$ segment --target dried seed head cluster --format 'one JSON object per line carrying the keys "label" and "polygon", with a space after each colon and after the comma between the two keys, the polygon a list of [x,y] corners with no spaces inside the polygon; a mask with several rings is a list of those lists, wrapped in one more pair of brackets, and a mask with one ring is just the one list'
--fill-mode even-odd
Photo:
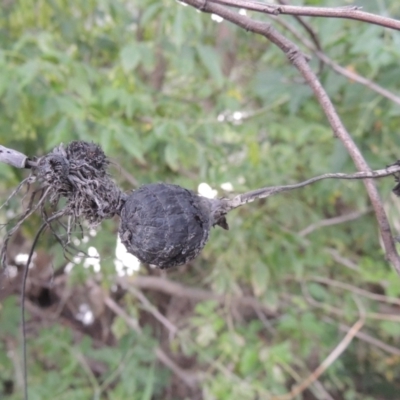
{"label": "dried seed head cluster", "polygon": [[[119,233],[128,251],[144,263],[155,265],[163,269],[183,264],[195,258],[206,244],[212,226],[217,225],[227,229],[225,204],[222,200],[205,198],[178,186],[161,183],[146,185],[128,195],[124,194],[107,173],[108,161],[100,146],[82,141],[74,141],[66,146],[60,145],[46,155],[30,163],[32,171],[29,183],[36,179],[38,186],[29,199],[29,204],[14,226],[7,233],[1,253],[2,260],[5,265],[7,243],[13,234],[32,213],[39,209],[45,224],[50,227],[52,232],[68,253],[71,240],[71,233],[75,225],[85,220],[92,226],[117,214],[121,217]],[[63,238],[51,224],[64,216],[70,217],[67,224],[59,224],[67,232],[67,238]],[[48,203],[53,207],[50,214],[45,210]],[[35,198],[39,192],[39,199]]]}
{"label": "dried seed head cluster", "polygon": [[95,144],[81,141],[75,141],[66,146],[60,145],[47,155],[40,158],[34,171],[38,178],[42,187],[49,190],[48,194],[50,203],[55,206],[61,198],[66,198],[66,204],[64,208],[66,215],[71,215],[77,219],[82,218],[89,222],[92,226],[100,223],[103,219],[110,218],[119,213],[124,197],[121,191],[107,173],[107,167],[109,163],[101,147]]}
{"label": "dried seed head cluster", "polygon": [[[125,196],[109,175],[107,169],[109,163],[101,147],[95,144],[82,141],[74,141],[64,147],[62,144],[46,155],[34,160],[29,160],[29,165],[32,169],[30,176],[23,181],[14,191],[9,199],[21,191],[23,186],[29,187],[35,182],[35,186],[31,192],[27,204],[23,208],[23,212],[16,218],[16,222],[7,232],[4,237],[0,253],[1,265],[7,266],[7,252],[8,244],[12,236],[33,213],[38,210],[41,214],[44,224],[50,228],[54,236],[61,244],[65,252],[71,252],[71,233],[77,224],[81,227],[81,222],[87,221],[91,227],[99,224],[102,220],[118,215],[124,202]],[[52,225],[64,216],[69,216],[67,225],[60,222],[58,229]],[[59,229],[63,230],[66,235],[58,233]],[[50,203],[51,210],[47,209]]]}

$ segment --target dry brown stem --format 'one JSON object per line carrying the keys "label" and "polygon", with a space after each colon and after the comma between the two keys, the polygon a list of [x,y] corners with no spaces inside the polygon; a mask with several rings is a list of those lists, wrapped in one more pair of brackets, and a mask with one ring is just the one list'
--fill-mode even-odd
{"label": "dry brown stem", "polygon": [[331,218],[321,220],[317,222],[310,225],[302,230],[298,234],[303,237],[304,237],[319,229],[319,228],[341,224],[347,222],[356,220],[371,212],[371,209],[367,209],[367,210],[351,212],[351,213]]}
{"label": "dry brown stem", "polygon": [[153,290],[179,297],[183,297],[191,299],[195,301],[201,301],[214,300],[220,303],[228,302],[232,305],[236,305],[244,307],[250,307],[254,309],[261,310],[269,317],[273,317],[277,315],[276,311],[269,308],[254,298],[249,296],[233,297],[224,296],[207,290],[189,287],[183,285],[165,278],[154,276],[138,276],[133,279],[127,280],[123,278],[119,278],[117,282],[125,289],[129,291],[129,287],[134,286],[141,289]]}
{"label": "dry brown stem", "polygon": [[285,20],[274,16],[270,16],[274,21],[283,27],[288,31],[307,48],[313,52],[313,53],[323,64],[328,66],[337,73],[347,78],[351,81],[356,82],[362,85],[395,103],[400,105],[400,97],[379,85],[373,81],[362,76],[355,72],[343,67],[327,56],[323,51],[319,43],[311,42],[298,32],[292,24]]}
{"label": "dry brown stem", "polygon": [[347,283],[323,277],[312,277],[307,279],[307,280],[325,284],[329,286],[336,287],[342,289],[347,290],[355,294],[381,302],[383,302],[400,306],[400,299],[394,298],[379,294],[370,292]]}
{"label": "dry brown stem", "polygon": [[298,6],[286,5],[273,5],[260,2],[244,0],[208,0],[211,2],[233,7],[260,12],[277,16],[278,15],[284,15],[305,16],[329,18],[339,18],[350,19],[369,23],[396,30],[400,30],[400,21],[390,18],[362,11],[360,6],[325,7]]}

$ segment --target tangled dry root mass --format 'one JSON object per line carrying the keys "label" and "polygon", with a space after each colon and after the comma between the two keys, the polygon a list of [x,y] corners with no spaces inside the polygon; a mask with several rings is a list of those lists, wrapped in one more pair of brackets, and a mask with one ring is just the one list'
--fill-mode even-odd
{"label": "tangled dry root mass", "polygon": [[83,218],[92,226],[96,225],[106,218],[111,218],[120,212],[124,197],[121,191],[107,173],[108,161],[101,147],[95,144],[81,141],[75,141],[66,146],[60,145],[51,152],[38,160],[35,172],[43,188],[49,188],[48,192],[50,204],[57,205],[62,197],[66,199],[65,214],[72,216],[77,219]]}

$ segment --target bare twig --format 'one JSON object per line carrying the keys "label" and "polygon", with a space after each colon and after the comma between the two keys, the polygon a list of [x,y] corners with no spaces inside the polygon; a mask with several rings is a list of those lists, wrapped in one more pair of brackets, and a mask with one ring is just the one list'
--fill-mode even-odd
{"label": "bare twig", "polygon": [[[310,389],[313,393],[318,399],[319,400],[334,400],[332,396],[328,393],[321,383],[321,382],[317,380],[312,384],[310,385]],[[301,382],[302,380],[301,376],[294,368],[287,364],[282,363],[278,364],[280,365],[282,369],[287,371],[296,382]],[[298,360],[296,360],[296,364],[300,364],[302,369],[306,369],[308,375],[310,372],[303,364],[305,363],[303,363]]]}
{"label": "bare twig", "polygon": [[136,288],[126,284],[125,288],[132,294],[142,303],[144,309],[153,315],[155,319],[156,319],[168,330],[171,335],[175,335],[178,331],[178,328],[173,324],[162,314],[158,310],[147,298],[141,291]]}
{"label": "bare twig", "polygon": [[147,289],[154,290],[171,295],[190,298],[197,301],[213,300],[217,300],[220,296],[212,292],[196,288],[186,287],[181,284],[162,277],[152,276],[141,276],[139,275],[132,279],[126,280],[126,278],[118,278],[117,282],[126,290],[128,286],[132,285],[142,289]]}
{"label": "bare twig", "polygon": [[[334,315],[338,315],[342,317],[346,317],[346,313],[343,309],[332,306],[329,304],[315,300],[309,293],[305,285],[306,284],[302,284],[302,292],[307,302],[312,306],[323,310]],[[365,313],[365,318],[374,320],[383,321],[400,322],[400,315],[395,314],[371,313]],[[287,297],[284,295],[283,293],[283,297]]]}
{"label": "bare twig", "polygon": [[289,15],[306,16],[332,18],[340,18],[356,20],[373,24],[396,30],[400,30],[400,21],[391,18],[385,17],[362,11],[360,6],[354,6],[332,7],[333,8],[323,7],[297,6],[287,5],[273,5],[255,1],[243,0],[209,0],[211,2],[244,9],[275,15]]}
{"label": "bare twig", "polygon": [[159,361],[160,361],[167,367],[189,387],[194,389],[198,385],[201,378],[198,373],[185,370],[179,367],[161,348],[156,348],[156,355]]}
{"label": "bare twig", "polygon": [[[397,355],[395,356],[400,356],[400,349],[396,347],[388,345],[380,340],[375,338],[368,334],[364,332],[356,332],[356,337],[368,343],[385,351],[390,354]],[[338,323],[332,319],[328,317],[323,317],[322,319],[323,321],[336,326],[343,332],[349,332],[352,328],[342,323]]]}
{"label": "bare twig", "polygon": [[[391,346],[379,340],[364,332],[357,332],[356,337],[377,347],[391,354],[400,355],[400,349],[396,347]],[[333,319],[327,316],[322,317],[323,321],[333,325],[337,326],[341,331],[346,332],[350,331],[351,327],[341,323],[339,323]],[[334,312],[333,314],[339,315],[342,317],[346,317],[345,312]],[[283,297],[292,300],[290,295],[284,294]],[[310,296],[306,295],[308,301],[311,303],[309,297]],[[366,318],[370,317],[367,313]],[[328,311],[332,312],[332,309]],[[316,304],[318,307],[321,307]]]}
{"label": "bare twig", "polygon": [[310,42],[294,28],[294,25],[285,20],[277,17],[271,16],[275,22],[282,26],[287,30],[306,47],[312,51],[319,60],[331,68],[337,73],[349,79],[350,80],[358,83],[377,93],[391,101],[399,105],[400,105],[400,97],[398,96],[374,82],[360,75],[355,72],[341,66],[326,55],[317,45]]}
{"label": "bare twig", "polygon": [[121,317],[127,324],[131,329],[140,334],[141,330],[141,329],[136,319],[132,318],[129,314],[127,314],[125,310],[121,307],[110,297],[105,297],[104,301],[105,305],[117,315]]}
{"label": "bare twig", "polygon": [[355,72],[345,68],[336,63],[327,56],[327,55],[320,51],[315,51],[315,55],[322,61],[327,65],[331,67],[334,71],[346,77],[351,80],[359,83],[365,86],[393,102],[400,105],[400,97],[394,94],[388,90],[382,87],[376,83],[360,75]]}
{"label": "bare twig", "polygon": [[[315,48],[322,52],[323,50],[318,36],[316,32],[311,25],[311,24],[306,21],[303,17],[298,15],[294,15],[293,17],[297,20],[299,24],[303,27],[308,34],[311,40],[314,44]],[[319,64],[318,70],[316,75],[320,75],[323,70],[324,64],[320,59]],[[289,5],[286,0],[278,0],[278,3],[282,5]],[[273,16],[271,17],[274,18],[279,21],[283,20],[277,17]]]}
{"label": "bare twig", "polygon": [[[303,17],[298,15],[294,15],[294,17],[299,23],[306,31],[309,35],[310,38],[315,45],[316,48],[322,51],[322,48],[319,37],[318,37],[317,33],[314,29]],[[290,6],[286,0],[278,0],[278,3],[284,6]]]}
{"label": "bare twig", "polygon": [[225,296],[209,291],[185,286],[181,284],[164,278],[153,276],[138,276],[133,279],[126,280],[125,278],[119,278],[117,282],[124,288],[128,290],[128,287],[132,285],[142,289],[147,289],[154,290],[171,295],[175,296],[188,298],[197,301],[201,301],[214,300],[220,303],[223,303],[229,299],[230,304],[234,304],[261,310],[267,315],[271,317],[276,316],[277,312],[269,308],[254,298],[249,296],[231,297]]}
{"label": "bare twig", "polygon": [[324,248],[324,251],[329,254],[330,254],[333,259],[338,263],[354,271],[359,271],[359,267],[356,263],[340,254],[336,249],[327,247],[328,248]]}
{"label": "bare twig", "polygon": [[302,230],[298,234],[303,237],[304,237],[310,234],[316,230],[322,227],[330,226],[340,224],[351,221],[355,220],[365,215],[371,211],[371,209],[361,211],[357,211],[347,214],[336,217],[321,220],[315,223],[310,225]]}
{"label": "bare twig", "polygon": [[329,173],[318,176],[299,183],[289,185],[265,187],[266,188],[257,189],[237,196],[232,199],[226,200],[227,204],[227,211],[251,202],[257,199],[266,198],[276,194],[300,188],[325,179],[341,179],[350,180],[354,179],[358,180],[368,178],[379,178],[395,174],[400,170],[400,165],[394,165],[385,169],[370,171],[361,171],[353,174],[337,173]]}
{"label": "bare twig", "polygon": [[335,280],[323,277],[311,277],[306,280],[313,281],[350,291],[355,294],[378,301],[393,304],[400,305],[400,299],[394,298],[389,297],[384,295],[376,294],[349,284]]}

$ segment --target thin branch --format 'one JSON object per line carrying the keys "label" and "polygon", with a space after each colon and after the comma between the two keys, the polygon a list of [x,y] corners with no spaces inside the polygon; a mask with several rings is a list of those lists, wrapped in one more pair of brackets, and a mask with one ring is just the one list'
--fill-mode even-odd
{"label": "thin branch", "polygon": [[222,297],[212,292],[197,288],[187,287],[181,284],[162,277],[152,276],[142,276],[138,275],[133,279],[126,280],[125,278],[118,278],[117,282],[125,289],[127,290],[130,285],[132,285],[142,289],[149,289],[176,296],[190,298],[196,301],[217,300]]}
{"label": "thin branch", "polygon": [[400,315],[398,315],[397,308],[396,310],[393,314],[373,313],[368,313],[367,316],[369,319],[385,321],[397,322],[400,323]]}
{"label": "thin branch", "polygon": [[181,284],[161,277],[153,276],[138,276],[133,279],[127,280],[123,278],[119,278],[117,282],[128,291],[128,287],[132,285],[139,288],[154,290],[174,296],[188,298],[197,301],[201,301],[214,300],[220,303],[225,303],[229,298],[229,302],[238,306],[249,307],[261,310],[268,316],[273,317],[277,315],[277,312],[261,303],[255,298],[248,296],[239,296],[231,297],[220,295],[210,291],[185,286]]}
{"label": "thin branch", "polygon": [[305,237],[321,227],[336,225],[355,220],[371,212],[371,208],[366,210],[354,212],[336,217],[321,220],[315,223],[310,225],[299,232],[299,236]]}
{"label": "thin branch", "polygon": [[400,299],[392,298],[387,296],[374,293],[368,291],[346,283],[327,278],[323,277],[316,277],[307,278],[307,280],[317,282],[350,291],[355,294],[357,294],[370,299],[391,304],[395,304],[400,306]]}
{"label": "thin branch", "polygon": [[[316,380],[311,386],[310,384],[310,389],[316,397],[320,400],[334,400],[332,396],[331,396],[323,386],[320,381]],[[287,371],[296,382],[301,382],[302,380],[300,375],[294,368],[287,364],[281,363],[279,364],[282,369]],[[310,372],[307,367],[304,366],[304,363],[299,360],[295,360],[296,364],[300,365],[301,369],[306,369],[308,375]]]}
{"label": "thin branch", "polygon": [[104,300],[105,305],[112,311],[123,319],[131,329],[138,333],[141,333],[141,329],[139,325],[137,320],[132,317],[110,297],[106,297]]}
{"label": "thin branch", "polygon": [[185,370],[178,366],[161,348],[156,348],[156,355],[159,361],[160,361],[167,367],[189,387],[194,388],[198,385],[201,377],[198,373]]}
{"label": "thin branch", "polygon": [[[356,332],[356,337],[376,347],[377,347],[386,352],[393,355],[400,356],[400,349],[396,347],[391,346],[372,336],[364,332]],[[337,322],[332,319],[328,317],[323,317],[322,319],[323,321],[336,326],[343,332],[350,332],[351,327],[341,323],[337,324]]]}
{"label": "thin branch", "polygon": [[[318,50],[322,51],[322,48],[319,37],[318,37],[317,33],[314,29],[303,17],[298,15],[294,15],[294,17],[299,23],[306,31],[309,35],[310,38]],[[283,5],[284,6],[291,6],[284,0],[278,0],[279,4]]]}
{"label": "thin branch", "polygon": [[351,80],[359,83],[365,86],[393,102],[400,105],[400,97],[372,81],[352,71],[341,66],[330,59],[327,55],[320,51],[315,51],[315,55],[322,61],[327,65],[331,67],[334,71],[346,77]]}
{"label": "thin branch", "polygon": [[318,59],[325,64],[330,67],[337,73],[349,79],[350,80],[358,83],[377,93],[391,101],[399,105],[400,105],[400,97],[372,81],[360,75],[355,72],[345,68],[340,65],[327,56],[321,49],[306,39],[287,21],[277,17],[271,16],[275,22],[282,26],[294,36],[306,47],[313,52]]}
{"label": "thin branch", "polygon": [[336,249],[327,247],[328,248],[324,248],[324,251],[329,254],[330,254],[334,261],[354,271],[359,272],[359,266],[353,261],[341,255]]}
{"label": "thin branch", "polygon": [[334,7],[330,8],[326,7],[297,6],[287,5],[273,5],[260,2],[245,0],[209,0],[207,1],[233,7],[260,12],[273,15],[288,15],[307,16],[329,18],[337,18],[350,19],[369,23],[396,30],[400,30],[400,21],[398,20],[362,11],[360,6],[352,6]]}
{"label": "thin branch", "polygon": [[[347,317],[346,313],[343,309],[332,306],[323,302],[318,301],[313,298],[308,291],[304,283],[302,286],[302,292],[306,300],[310,305],[314,307],[319,308],[334,315],[337,315],[343,317]],[[394,314],[369,313],[365,313],[365,318],[373,320],[383,321],[400,322],[400,315]],[[282,296],[285,297],[285,295]]]}
{"label": "thin branch", "polygon": [[[247,30],[264,36],[282,50],[292,64],[301,74],[313,91],[330,124],[334,134],[342,143],[348,152],[359,171],[366,171],[370,169],[362,154],[347,131],[337,113],[328,95],[309,65],[307,59],[299,50],[297,46],[277,31],[269,24],[254,20],[210,1],[198,0],[183,0],[188,4],[205,12],[213,13]],[[373,206],[387,257],[396,271],[400,276],[400,260],[391,231],[390,225],[377,189],[372,179],[365,179],[364,183],[371,202]],[[367,22],[385,22],[388,27],[395,22],[400,30],[400,22],[347,8],[329,9],[313,8],[321,10],[331,10],[333,17],[344,17],[353,18],[357,15],[359,20],[364,18]],[[226,0],[241,6],[250,3],[239,0]],[[272,6],[276,13],[287,6]],[[269,6],[261,5],[265,8]],[[300,8],[304,13],[304,8]]]}
{"label": "thin branch", "polygon": [[355,179],[357,180],[369,178],[375,179],[384,177],[398,173],[400,170],[400,165],[393,165],[384,169],[369,171],[361,171],[353,174],[337,173],[328,173],[314,177],[302,182],[290,185],[274,186],[253,190],[237,196],[232,199],[226,200],[227,206],[227,211],[241,206],[248,203],[252,202],[257,199],[266,198],[276,194],[301,188],[324,179],[338,179],[351,180]]}
{"label": "thin branch", "polygon": [[[320,40],[316,32],[311,25],[311,24],[306,21],[302,16],[296,15],[294,16],[293,16],[298,22],[305,30],[308,34],[311,40],[314,44],[315,48],[322,52],[323,52],[322,46],[320,42]],[[320,75],[323,71],[324,64],[320,59],[319,64],[318,70],[316,75]],[[285,6],[290,5],[284,0],[278,0],[278,3]],[[283,21],[283,19],[274,16],[271,18],[274,18],[279,21]]]}
{"label": "thin branch", "polygon": [[150,313],[156,319],[167,329],[172,336],[173,336],[178,332],[178,328],[173,324],[161,313],[158,310],[147,298],[141,291],[129,285],[125,285],[126,289],[132,294],[142,303],[144,309]]}
{"label": "thin branch", "polygon": [[[396,347],[388,345],[380,340],[375,338],[368,334],[364,332],[357,332],[356,337],[389,353],[395,355],[400,355],[400,349]],[[339,324],[333,319],[324,315],[321,319],[325,322],[338,327],[341,331],[345,332],[349,332],[352,328],[350,326],[340,323]],[[290,295],[284,294],[283,297],[291,301],[295,304],[295,303]],[[334,312],[334,313],[343,317],[346,317],[343,312],[339,313]],[[307,293],[305,297],[308,297]],[[368,315],[365,316],[368,317]],[[331,311],[333,310],[328,310]]]}

